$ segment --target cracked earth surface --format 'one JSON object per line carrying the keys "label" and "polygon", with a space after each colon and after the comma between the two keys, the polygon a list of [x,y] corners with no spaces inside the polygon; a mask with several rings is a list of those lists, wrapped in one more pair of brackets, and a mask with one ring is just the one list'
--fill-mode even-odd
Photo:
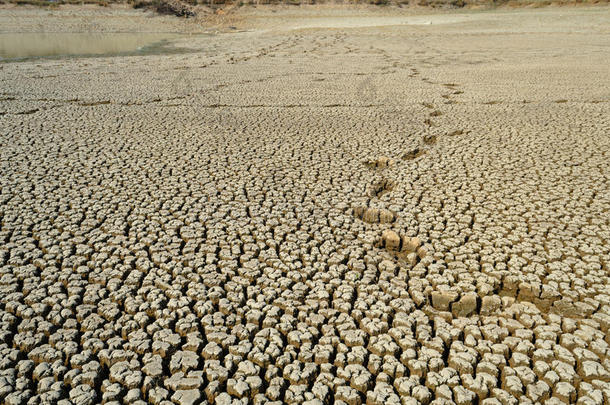
{"label": "cracked earth surface", "polygon": [[[425,26],[324,28],[243,32],[183,40],[188,54],[36,60],[0,64],[0,401],[6,404],[193,404],[204,403],[469,404],[610,404],[610,133],[608,27],[591,21],[609,21],[607,7],[591,11],[565,10],[508,12],[489,23],[485,14],[473,14],[475,21]],[[539,33],[526,29],[528,18],[543,22]]]}

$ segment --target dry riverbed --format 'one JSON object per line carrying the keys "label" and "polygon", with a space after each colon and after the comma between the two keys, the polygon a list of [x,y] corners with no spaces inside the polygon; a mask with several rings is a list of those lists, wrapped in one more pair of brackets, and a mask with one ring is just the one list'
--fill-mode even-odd
{"label": "dry riverbed", "polygon": [[360,8],[246,8],[209,22],[202,18],[185,20],[124,8],[70,7],[48,10],[7,7],[0,9],[0,32],[170,33],[174,35],[162,50],[117,55],[11,59],[0,62],[0,402],[8,404],[172,403],[503,404],[610,404],[610,51],[610,7],[437,12]]}

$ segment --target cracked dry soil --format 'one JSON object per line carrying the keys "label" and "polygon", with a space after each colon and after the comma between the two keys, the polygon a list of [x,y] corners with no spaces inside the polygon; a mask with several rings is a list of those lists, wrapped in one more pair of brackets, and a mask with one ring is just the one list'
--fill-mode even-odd
{"label": "cracked dry soil", "polygon": [[[476,13],[470,23],[411,26],[256,30],[190,40],[191,54],[38,60],[2,64],[0,79],[0,402],[7,404],[261,404],[265,403],[350,404],[610,404],[610,166],[608,40],[608,8]],[[542,21],[544,33],[532,33],[529,21]]]}

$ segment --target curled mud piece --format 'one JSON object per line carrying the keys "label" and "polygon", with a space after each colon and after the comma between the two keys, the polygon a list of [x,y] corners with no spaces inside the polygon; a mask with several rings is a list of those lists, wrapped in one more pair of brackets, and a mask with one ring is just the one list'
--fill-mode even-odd
{"label": "curled mud piece", "polygon": [[364,207],[360,206],[361,207],[355,207],[353,211],[355,216],[360,219],[368,223],[391,223],[395,221],[397,217],[395,213],[389,210],[385,209],[381,209]]}
{"label": "curled mud piece", "polygon": [[396,182],[392,180],[387,179],[383,179],[373,184],[372,187],[371,196],[375,197],[379,197],[385,193],[388,192],[392,191],[395,187],[396,186]]}
{"label": "curled mud piece", "polygon": [[413,160],[425,154],[426,152],[427,151],[419,148],[416,148],[406,153],[402,156],[403,161],[404,160]]}
{"label": "curled mud piece", "polygon": [[383,168],[392,166],[395,164],[395,160],[384,156],[382,156],[375,160],[370,160],[365,162],[365,163],[368,167],[375,168]]}

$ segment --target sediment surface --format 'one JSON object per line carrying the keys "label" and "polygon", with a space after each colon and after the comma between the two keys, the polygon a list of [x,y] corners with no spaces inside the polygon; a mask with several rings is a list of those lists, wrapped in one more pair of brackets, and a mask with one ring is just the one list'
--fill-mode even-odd
{"label": "sediment surface", "polygon": [[[610,134],[609,8],[599,7],[440,14],[396,17],[312,13],[304,21],[287,12],[244,11],[234,32],[177,39],[173,45],[185,53],[162,55],[27,60],[0,64],[0,401],[9,404],[150,403],[154,404],[237,403],[457,404],[610,403]],[[66,30],[73,18],[55,10],[43,18],[32,9],[27,28],[34,33],[40,20]],[[170,19],[124,10],[132,28],[147,20],[147,29],[165,31]],[[26,18],[23,11],[2,10],[0,19]],[[99,29],[118,20],[98,16]]]}

